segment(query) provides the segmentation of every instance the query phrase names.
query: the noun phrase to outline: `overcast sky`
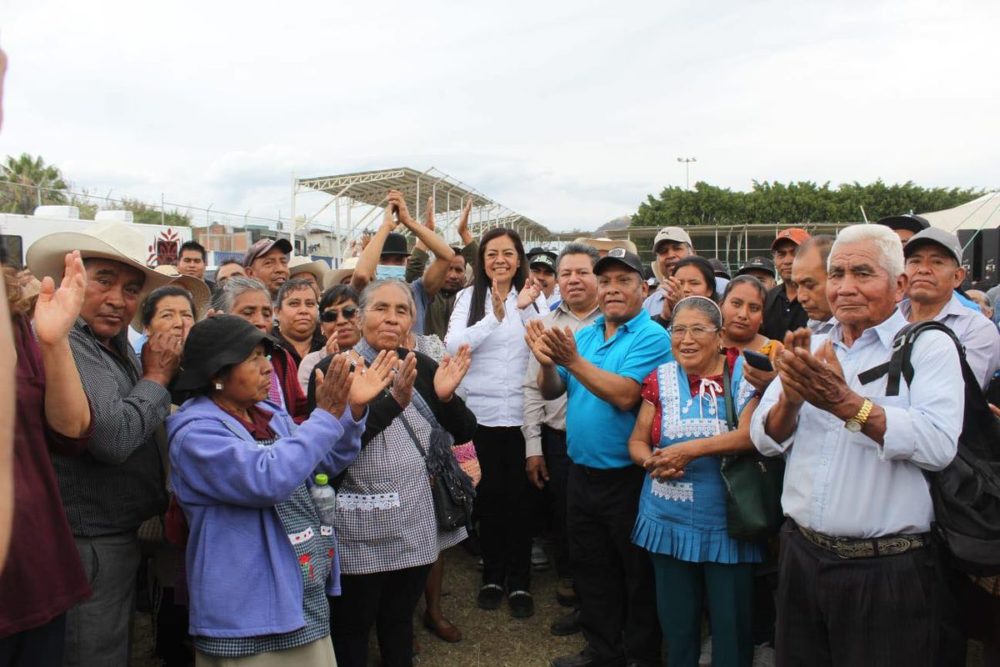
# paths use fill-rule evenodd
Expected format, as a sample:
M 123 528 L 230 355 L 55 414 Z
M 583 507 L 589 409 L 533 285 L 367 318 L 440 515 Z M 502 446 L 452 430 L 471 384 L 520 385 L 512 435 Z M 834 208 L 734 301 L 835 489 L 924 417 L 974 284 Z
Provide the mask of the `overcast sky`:
M 389 167 L 438 168 L 551 229 L 590 228 L 636 209 L 646 195 L 685 181 L 677 156 L 696 157 L 690 178 L 745 191 L 755 180 L 912 181 L 925 186 L 995 187 L 1000 184 L 1000 60 L 996 48 L 1000 1 L 829 2 L 510 0 L 487 3 L 428 0 L 417 2 L 186 2 L 0 0 L 0 44 L 10 56 L 0 154 L 38 153 L 61 168 L 75 187 L 158 202 L 162 191 L 168 200 L 271 217 L 290 213 L 290 179 Z M 299 202 L 300 212 L 323 204 L 313 199 Z

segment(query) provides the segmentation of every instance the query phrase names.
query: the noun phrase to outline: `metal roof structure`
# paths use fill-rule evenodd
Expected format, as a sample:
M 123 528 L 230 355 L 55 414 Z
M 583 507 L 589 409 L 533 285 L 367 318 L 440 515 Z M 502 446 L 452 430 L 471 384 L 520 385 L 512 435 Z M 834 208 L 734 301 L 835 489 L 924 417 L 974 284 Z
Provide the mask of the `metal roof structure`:
M 469 223 L 470 231 L 475 237 L 490 228 L 507 227 L 517 230 L 526 244 L 550 237 L 550 232 L 545 227 L 496 201 L 470 186 L 432 167 L 422 172 L 406 167 L 328 176 L 295 179 L 293 187 L 293 220 L 295 216 L 296 197 L 301 193 L 311 191 L 324 192 L 333 198 L 312 215 L 302 216 L 298 229 L 303 232 L 330 206 L 334 207 L 333 232 L 337 242 L 339 259 L 349 243 L 358 237 L 370 226 L 376 226 L 384 209 L 387 193 L 391 188 L 402 192 L 412 216 L 419 221 L 423 220 L 427 198 L 433 196 L 437 230 L 451 243 L 457 239 L 456 227 L 466 199 L 472 197 L 473 207 Z M 351 213 L 359 204 L 365 210 L 360 217 Z

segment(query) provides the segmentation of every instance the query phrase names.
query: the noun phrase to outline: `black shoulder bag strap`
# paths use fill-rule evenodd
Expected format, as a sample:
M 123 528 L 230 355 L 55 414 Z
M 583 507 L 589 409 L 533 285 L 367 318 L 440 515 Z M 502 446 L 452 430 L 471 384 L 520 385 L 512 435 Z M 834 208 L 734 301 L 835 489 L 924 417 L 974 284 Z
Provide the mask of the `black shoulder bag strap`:
M 729 368 L 728 360 L 724 360 L 723 373 L 723 391 L 727 425 L 731 431 L 735 431 L 738 427 L 738 423 L 735 412 L 735 398 L 732 394 L 731 385 L 731 372 Z
M 904 378 L 908 385 L 912 382 L 914 371 L 911 360 L 912 348 L 917 337 L 924 331 L 935 330 L 945 333 L 954 343 L 958 352 L 964 376 L 968 379 L 969 373 L 966 372 L 967 365 L 964 352 L 964 347 L 951 330 L 945 325 L 939 322 L 930 320 L 908 324 L 899 331 L 894 338 L 891 357 L 888 361 L 858 374 L 858 378 L 861 384 L 867 384 L 887 374 L 886 396 L 898 396 L 900 387 L 900 378 Z

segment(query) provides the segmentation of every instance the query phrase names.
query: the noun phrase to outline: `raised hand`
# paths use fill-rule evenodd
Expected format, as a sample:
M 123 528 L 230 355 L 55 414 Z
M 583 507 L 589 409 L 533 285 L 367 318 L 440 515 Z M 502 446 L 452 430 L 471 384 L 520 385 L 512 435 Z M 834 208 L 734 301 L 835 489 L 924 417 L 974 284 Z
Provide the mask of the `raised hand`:
M 467 345 L 462 345 L 454 357 L 446 356 L 439 365 L 434 377 L 434 383 L 435 393 L 442 402 L 450 401 L 456 389 L 463 379 L 471 364 L 471 347 Z
M 315 370 L 316 386 L 316 406 L 325 410 L 338 419 L 342 416 L 347 404 L 354 377 L 350 372 L 350 361 L 343 355 L 334 356 L 325 375 L 319 368 Z
M 180 335 L 166 332 L 152 334 L 142 348 L 141 359 L 143 371 L 143 378 L 165 386 L 169 385 L 179 368 L 183 344 Z
M 532 305 L 541 293 L 541 288 L 533 278 L 529 277 L 520 291 L 517 296 L 517 308 L 522 310 Z
M 664 300 L 661 315 L 662 320 L 670 321 L 673 309 L 682 297 L 681 287 L 679 281 L 670 275 L 659 288 L 664 293 Z
M 555 364 L 566 367 L 572 365 L 578 358 L 578 353 L 573 332 L 567 327 L 563 329 L 553 327 L 544 331 L 544 340 L 548 351 L 548 355 Z
M 410 352 L 401 363 L 397 364 L 397 369 L 393 379 L 391 392 L 393 397 L 400 406 L 405 409 L 409 404 L 412 397 L 413 387 L 417 372 L 416 367 L 416 357 L 414 353 Z
M 87 283 L 86 272 L 79 251 L 74 251 L 64 256 L 65 270 L 60 286 L 57 290 L 51 277 L 46 277 L 42 280 L 35 309 L 34 329 L 40 343 L 52 345 L 66 338 L 79 315 L 84 299 Z
M 409 228 L 416 224 L 409 212 L 404 196 L 400 191 L 394 190 L 390 190 L 387 196 L 388 203 L 390 204 L 389 208 L 395 210 L 399 222 Z
M 433 196 L 429 196 L 427 200 L 425 211 L 425 220 L 424 225 L 428 230 L 433 231 L 435 230 L 435 219 L 434 200 Z
M 544 335 L 545 329 L 541 319 L 532 319 L 525 326 L 526 331 L 525 340 L 534 356 L 541 366 L 553 366 L 555 364 L 550 355 L 550 352 L 546 344 Z
M 324 350 L 327 355 L 336 355 L 340 353 L 339 346 L 337 340 L 337 336 L 336 331 L 330 335 L 325 344 Z
M 502 322 L 505 315 L 505 299 L 500 295 L 497 282 L 494 278 L 492 282 L 491 295 L 491 301 L 494 314 L 497 320 Z
M 367 368 L 361 363 L 357 363 L 352 374 L 353 382 L 349 397 L 349 402 L 355 416 L 359 417 L 364 412 L 365 406 L 380 394 L 392 381 L 392 370 L 397 367 L 398 357 L 395 351 L 382 350 Z
M 472 236 L 469 230 L 469 221 L 473 205 L 473 197 L 469 195 L 462 210 L 457 228 L 457 232 L 462 241 L 466 245 L 472 241 Z

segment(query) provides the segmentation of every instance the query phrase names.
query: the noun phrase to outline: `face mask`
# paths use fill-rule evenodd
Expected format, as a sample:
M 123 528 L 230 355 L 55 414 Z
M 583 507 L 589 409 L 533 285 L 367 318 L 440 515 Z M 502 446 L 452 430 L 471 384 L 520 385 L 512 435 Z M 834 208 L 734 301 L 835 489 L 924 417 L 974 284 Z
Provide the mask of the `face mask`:
M 399 280 L 403 280 L 405 276 L 405 266 L 389 265 L 383 265 L 379 264 L 376 268 L 376 280 L 383 280 L 392 279 Z

